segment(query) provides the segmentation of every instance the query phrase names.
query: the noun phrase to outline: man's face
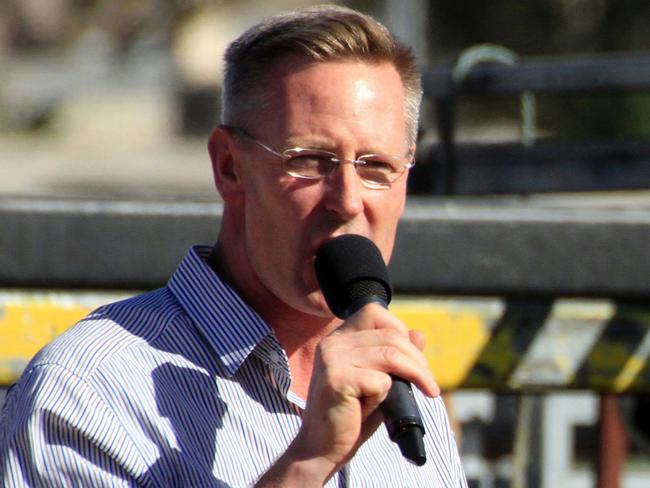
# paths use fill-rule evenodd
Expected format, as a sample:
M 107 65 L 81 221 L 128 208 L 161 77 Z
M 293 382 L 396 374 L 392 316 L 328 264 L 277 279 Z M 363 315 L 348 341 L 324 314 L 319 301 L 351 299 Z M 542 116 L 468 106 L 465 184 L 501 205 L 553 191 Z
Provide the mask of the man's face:
M 242 147 L 241 178 L 244 197 L 240 212 L 243 219 L 248 278 L 269 291 L 269 306 L 286 306 L 315 316 L 329 313 L 318 287 L 313 268 L 314 255 L 320 245 L 335 236 L 350 233 L 363 235 L 375 242 L 387 261 L 392 252 L 397 224 L 404 208 L 407 174 L 403 175 L 386 191 L 364 187 L 352 164 L 341 164 L 332 174 L 321 180 L 298 179 L 283 172 L 280 159 L 243 138 L 237 144 Z M 331 151 L 343 158 L 352 159 L 365 154 L 376 153 L 404 156 L 409 152 L 405 115 L 404 89 L 398 74 L 391 64 L 372 64 L 351 61 L 302 64 L 298 68 L 286 66 L 276 71 L 268 87 L 275 96 L 270 108 L 263 111 L 246 129 L 259 140 L 278 151 L 297 146 Z

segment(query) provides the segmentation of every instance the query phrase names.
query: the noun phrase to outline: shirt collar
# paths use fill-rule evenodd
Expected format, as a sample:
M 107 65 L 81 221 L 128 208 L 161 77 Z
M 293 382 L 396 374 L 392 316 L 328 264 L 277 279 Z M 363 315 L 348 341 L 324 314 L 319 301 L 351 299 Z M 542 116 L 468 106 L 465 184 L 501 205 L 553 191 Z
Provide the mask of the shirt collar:
M 186 312 L 216 352 L 231 375 L 235 373 L 256 346 L 267 337 L 279 347 L 270 327 L 207 265 L 206 258 L 213 251 L 211 246 L 198 245 L 191 248 L 170 279 L 167 285 Z

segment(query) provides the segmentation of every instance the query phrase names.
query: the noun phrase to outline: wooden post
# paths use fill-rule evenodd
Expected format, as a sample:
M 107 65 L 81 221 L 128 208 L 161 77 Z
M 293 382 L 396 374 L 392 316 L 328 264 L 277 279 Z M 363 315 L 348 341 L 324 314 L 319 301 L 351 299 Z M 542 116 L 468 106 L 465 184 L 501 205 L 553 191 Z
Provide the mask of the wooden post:
M 619 488 L 622 484 L 621 480 L 628 444 L 628 436 L 621 418 L 617 394 L 606 393 L 601 395 L 600 406 L 600 436 L 597 464 L 597 488 Z

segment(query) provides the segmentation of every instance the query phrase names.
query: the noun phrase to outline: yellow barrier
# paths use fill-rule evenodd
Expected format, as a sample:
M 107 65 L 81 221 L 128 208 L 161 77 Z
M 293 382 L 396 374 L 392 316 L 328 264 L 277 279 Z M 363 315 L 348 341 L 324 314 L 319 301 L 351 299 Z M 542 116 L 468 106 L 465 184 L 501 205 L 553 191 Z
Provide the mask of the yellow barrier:
M 32 357 L 42 347 L 98 306 L 128 296 L 124 294 L 99 292 L 47 292 L 5 291 L 0 293 L 0 385 L 14 382 Z
M 396 297 L 390 309 L 410 327 L 422 331 L 427 339 L 426 356 L 442 389 L 483 388 L 506 390 L 564 388 L 585 388 L 620 392 L 647 390 L 650 383 L 650 368 L 647 360 L 650 353 L 650 307 L 618 307 L 608 300 L 560 300 L 538 303 L 520 302 L 514 303 L 495 298 L 420 298 Z M 15 381 L 31 357 L 44 345 L 99 305 L 130 296 L 120 292 L 38 292 L 13 290 L 0 292 L 0 385 Z

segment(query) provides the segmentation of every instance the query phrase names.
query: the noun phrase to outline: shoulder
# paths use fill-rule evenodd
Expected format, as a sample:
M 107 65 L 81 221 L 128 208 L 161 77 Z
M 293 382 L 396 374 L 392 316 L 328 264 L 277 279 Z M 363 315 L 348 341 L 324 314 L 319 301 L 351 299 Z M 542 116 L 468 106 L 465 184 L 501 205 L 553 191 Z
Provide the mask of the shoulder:
M 165 288 L 100 307 L 40 351 L 25 369 L 20 379 L 7 395 L 6 402 L 0 414 L 0 459 L 8 448 L 20 452 L 52 446 L 51 437 L 75 447 L 67 451 L 75 458 L 75 451 L 84 456 L 91 452 L 104 462 L 109 458 L 139 477 L 146 471 L 146 464 L 155 462 L 161 451 L 156 439 L 175 439 L 176 434 L 168 419 L 178 408 L 174 402 L 185 393 L 178 385 L 197 385 L 189 394 L 200 394 L 199 388 L 209 389 L 210 384 L 203 365 L 192 352 L 200 346 L 200 339 L 190 320 L 169 290 Z M 79 465 L 93 467 L 82 459 Z
M 90 314 L 43 348 L 32 360 L 25 371 L 39 370 L 47 366 L 52 367 L 57 366 L 82 379 L 87 379 L 103 364 L 136 348 L 149 348 L 152 344 L 179 315 L 181 311 L 176 301 L 166 288 L 156 290 L 103 306 Z
M 154 346 L 156 340 L 173 323 L 180 313 L 173 297 L 166 289 L 162 288 L 121 301 L 106 305 L 94 311 L 43 348 L 27 365 L 18 381 L 8 393 L 2 415 L 4 427 L 26 425 L 34 422 L 34 415 L 55 415 L 61 421 L 66 418 L 83 418 L 89 411 L 99 415 L 102 410 L 107 411 L 107 406 L 112 398 L 123 398 L 127 402 L 135 398 L 150 396 L 149 389 L 142 386 L 155 366 L 157 350 Z

